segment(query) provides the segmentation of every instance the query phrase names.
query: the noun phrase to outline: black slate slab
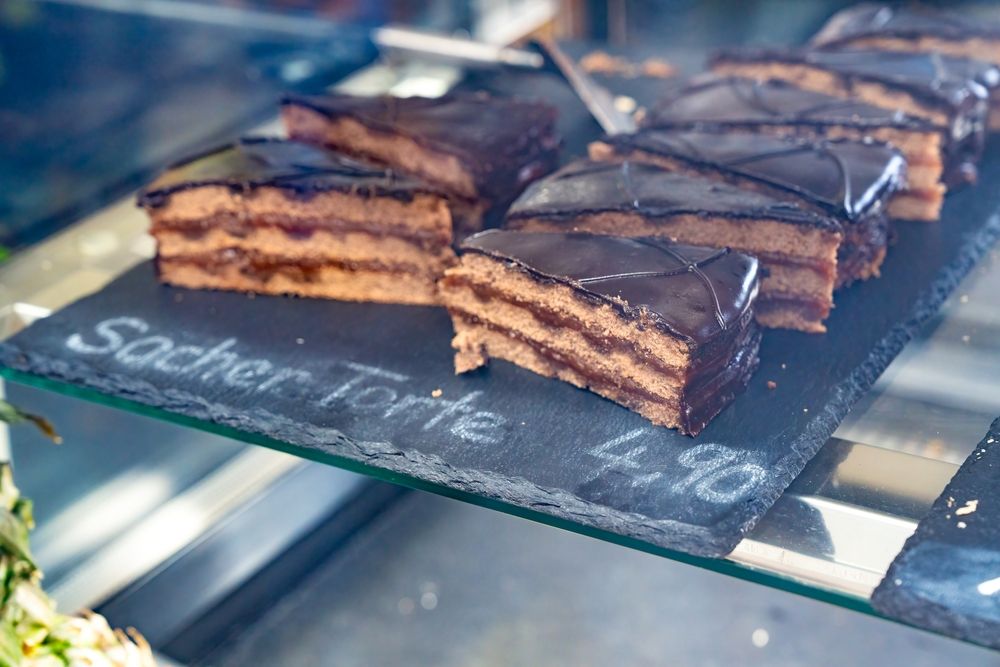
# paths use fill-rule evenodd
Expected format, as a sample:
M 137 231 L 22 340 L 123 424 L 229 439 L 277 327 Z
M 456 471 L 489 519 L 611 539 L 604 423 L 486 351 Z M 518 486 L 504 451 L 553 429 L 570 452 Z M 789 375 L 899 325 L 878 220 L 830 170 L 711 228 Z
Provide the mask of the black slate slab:
M 946 635 L 1000 649 L 1000 477 L 1000 419 L 996 419 L 989 431 L 947 486 L 894 561 L 872 597 L 873 606 L 887 616 Z
M 761 366 L 749 389 L 695 439 L 652 425 L 634 413 L 591 394 L 498 361 L 484 371 L 460 377 L 453 376 L 448 317 L 440 309 L 356 304 L 175 289 L 157 285 L 151 264 L 142 264 L 100 292 L 38 322 L 0 346 L 0 364 L 30 374 L 80 386 L 249 434 L 289 444 L 296 453 L 362 469 L 387 479 L 416 484 L 612 539 L 625 538 L 698 555 L 721 556 L 733 548 L 822 445 L 850 407 L 1000 232 L 1000 193 L 984 187 L 958 193 L 948 204 L 940 225 L 903 225 L 880 279 L 857 285 L 840 294 L 826 336 L 769 330 L 764 337 Z M 985 183 L 1000 178 L 1000 152 L 994 149 L 982 172 Z

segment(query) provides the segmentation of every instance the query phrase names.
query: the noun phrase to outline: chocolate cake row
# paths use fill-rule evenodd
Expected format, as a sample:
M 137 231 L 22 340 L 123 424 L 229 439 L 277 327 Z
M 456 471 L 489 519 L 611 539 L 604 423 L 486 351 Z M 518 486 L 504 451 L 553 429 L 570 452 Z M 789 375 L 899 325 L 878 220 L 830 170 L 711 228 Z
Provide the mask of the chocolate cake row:
M 602 138 L 559 169 L 555 110 L 543 103 L 459 92 L 438 98 L 287 96 L 281 112 L 290 139 L 245 139 L 176 165 L 141 193 L 139 202 L 151 215 L 160 278 L 176 286 L 447 307 L 454 324 L 455 372 L 472 371 L 496 357 L 591 390 L 666 426 L 697 435 L 746 385 L 756 365 L 762 325 L 822 333 L 839 289 L 877 276 L 890 244 L 892 219 L 937 220 L 947 188 L 973 181 L 990 118 L 989 99 L 1000 90 L 998 31 L 872 6 L 837 15 L 805 49 L 729 49 L 711 58 L 712 73 L 669 85 L 662 100 L 643 113 L 639 132 Z M 480 231 L 489 219 L 502 222 L 503 230 Z

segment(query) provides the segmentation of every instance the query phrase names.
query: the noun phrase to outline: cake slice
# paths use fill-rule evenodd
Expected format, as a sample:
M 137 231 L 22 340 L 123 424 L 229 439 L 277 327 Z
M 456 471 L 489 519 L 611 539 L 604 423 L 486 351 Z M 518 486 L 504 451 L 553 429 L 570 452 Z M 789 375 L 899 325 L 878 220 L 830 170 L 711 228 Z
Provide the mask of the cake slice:
M 815 46 L 825 48 L 843 48 L 930 53 L 939 53 L 949 56 L 973 59 L 1000 65 L 1000 22 L 967 12 L 947 11 L 927 6 L 895 6 L 879 3 L 863 3 L 840 11 L 830 18 L 811 41 Z M 996 129 L 1000 120 L 1000 108 L 991 111 L 990 127 Z
M 672 244 L 659 239 L 603 237 L 586 234 L 532 233 L 492 230 L 472 236 L 461 245 L 460 264 L 446 272 L 440 291 L 455 325 L 456 372 L 462 373 L 485 365 L 490 358 L 504 359 L 547 377 L 554 377 L 592 391 L 632 409 L 653 422 L 695 436 L 745 387 L 756 366 L 760 336 L 752 315 L 758 287 L 758 268 L 756 260 L 732 251 Z
M 841 224 L 835 219 L 770 196 L 697 175 L 667 171 L 656 165 L 629 162 L 613 163 L 580 160 L 533 184 L 510 208 L 505 225 L 510 229 L 552 232 L 581 232 L 633 237 L 657 237 L 689 244 L 719 248 L 726 247 L 758 257 L 764 270 L 756 310 L 758 321 L 764 325 L 818 333 L 826 330 L 823 323 L 833 304 L 833 291 L 837 276 L 837 254 L 844 236 Z
M 708 75 L 670 88 L 659 102 L 646 112 L 642 120 L 643 127 L 670 130 L 696 130 L 718 133 L 768 134 L 774 136 L 811 140 L 828 139 L 875 140 L 891 144 L 902 152 L 906 162 L 906 181 L 904 189 L 893 196 L 887 210 L 891 218 L 926 221 L 937 221 L 947 188 L 944 181 L 957 182 L 968 180 L 968 174 L 974 174 L 982 143 L 972 134 L 953 142 L 951 133 L 927 120 L 851 99 L 844 99 L 796 87 L 784 81 L 759 81 L 745 78 Z
M 482 93 L 454 93 L 438 98 L 357 97 L 339 94 L 316 96 L 287 96 L 282 102 L 282 116 L 289 135 L 295 139 L 324 144 L 343 152 L 373 160 L 418 177 L 448 192 L 466 207 L 465 216 L 480 216 L 488 206 L 509 203 L 530 182 L 555 168 L 559 143 L 555 128 L 556 110 L 543 103 L 495 97 Z M 473 230 L 480 222 L 473 218 L 467 226 Z
M 905 177 L 905 163 L 900 153 L 887 145 L 870 141 L 816 141 L 747 134 L 715 134 L 698 130 L 678 131 L 647 129 L 637 133 L 609 136 L 590 145 L 590 157 L 595 160 L 644 162 L 660 166 L 668 170 L 699 174 L 765 193 L 779 199 L 788 199 L 817 212 L 838 219 L 845 234 L 837 258 L 837 287 L 876 276 L 885 256 L 888 239 L 887 203 L 899 189 Z
M 751 48 L 725 51 L 716 54 L 711 61 L 712 69 L 719 74 L 765 80 L 772 79 L 783 80 L 803 89 L 863 102 L 911 116 L 927 119 L 949 136 L 954 144 L 965 144 L 964 154 L 981 155 L 988 115 L 990 92 L 1000 84 L 1000 71 L 995 66 L 979 61 L 933 54 L 876 51 L 872 50 L 788 50 Z M 950 172 L 951 177 L 975 177 L 975 172 L 967 174 Z M 948 180 L 950 186 L 958 183 Z
M 157 265 L 161 281 L 180 286 L 388 303 L 437 304 L 436 280 L 457 260 L 452 248 L 453 230 L 447 199 L 439 190 L 414 179 L 309 144 L 286 140 L 249 138 L 173 166 L 140 193 L 138 204 L 148 212 L 157 244 Z

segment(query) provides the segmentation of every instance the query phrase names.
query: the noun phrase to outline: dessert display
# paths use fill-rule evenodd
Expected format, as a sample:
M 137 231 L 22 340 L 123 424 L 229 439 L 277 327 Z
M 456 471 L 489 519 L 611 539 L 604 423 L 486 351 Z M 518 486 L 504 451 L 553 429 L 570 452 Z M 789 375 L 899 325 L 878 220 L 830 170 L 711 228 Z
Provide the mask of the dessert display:
M 289 139 L 245 139 L 174 166 L 139 195 L 151 219 L 160 280 L 178 286 L 387 303 L 446 305 L 455 325 L 456 370 L 461 374 L 497 357 L 593 391 L 643 414 L 653 422 L 696 435 L 746 384 L 755 366 L 760 326 L 824 334 L 836 291 L 876 277 L 892 249 L 890 221 L 938 221 L 949 188 L 976 181 L 993 95 L 1000 95 L 1000 27 L 933 10 L 863 5 L 836 14 L 806 48 L 729 48 L 710 58 L 710 71 L 688 80 L 661 81 L 663 97 L 639 115 L 639 132 L 604 136 L 559 170 L 555 108 L 540 102 L 473 92 L 452 92 L 438 98 L 344 95 L 286 95 L 280 106 Z M 675 73 L 655 60 L 637 66 L 624 59 L 593 52 L 582 65 L 591 72 L 662 79 Z M 505 229 L 482 232 L 487 220 Z
M 905 163 L 900 153 L 888 145 L 871 141 L 820 141 L 751 134 L 715 134 L 697 130 L 667 130 L 647 129 L 634 134 L 610 136 L 590 145 L 590 157 L 594 160 L 643 162 L 657 165 L 669 170 L 702 175 L 770 195 L 778 199 L 790 199 L 803 207 L 834 218 L 841 224 L 843 235 L 837 258 L 837 287 L 876 276 L 886 253 L 888 234 L 887 204 L 899 189 L 905 178 Z
M 545 104 L 471 93 L 432 98 L 358 97 L 346 95 L 288 96 L 282 101 L 282 117 L 290 138 L 322 144 L 348 154 L 370 159 L 438 186 L 453 196 L 462 228 L 471 231 L 481 228 L 481 218 L 491 206 L 508 203 L 531 181 L 551 171 L 556 165 L 559 142 L 555 129 L 556 110 Z
M 140 194 L 139 203 L 152 218 L 151 232 L 157 242 L 157 266 L 161 280 L 177 286 L 407 304 L 437 303 L 436 281 L 454 261 L 452 220 L 446 197 L 440 190 L 407 176 L 308 144 L 278 139 L 245 139 L 170 168 Z
M 1000 71 L 995 66 L 979 61 L 932 54 L 866 50 L 818 50 L 746 48 L 719 52 L 711 60 L 712 69 L 719 74 L 765 80 L 781 80 L 803 89 L 858 101 L 928 120 L 950 136 L 954 144 L 964 144 L 963 154 L 981 155 L 991 93 L 1000 83 Z M 953 178 L 964 174 L 951 172 L 947 174 Z
M 656 165 L 624 161 L 619 163 L 580 160 L 531 185 L 509 210 L 506 227 L 523 231 L 584 232 L 617 236 L 652 237 L 717 248 L 727 247 L 757 257 L 765 270 L 755 311 L 760 324 L 817 333 L 825 330 L 823 323 L 833 304 L 833 291 L 837 276 L 837 254 L 844 237 L 842 225 L 834 218 L 769 195 L 696 175 L 668 171 Z
M 442 281 L 442 297 L 455 325 L 456 372 L 462 373 L 485 365 L 490 358 L 504 359 L 542 375 L 557 378 L 599 394 L 640 413 L 654 423 L 695 435 L 745 387 L 756 365 L 760 335 L 752 317 L 758 282 L 757 261 L 733 251 L 673 244 L 659 239 L 632 239 L 569 233 L 528 233 L 492 230 L 468 238 L 461 246 L 460 264 L 448 270 Z
M 791 137 L 809 140 L 828 139 L 875 140 L 891 144 L 904 155 L 906 163 L 906 186 L 890 200 L 887 211 L 891 218 L 909 220 L 937 221 L 947 188 L 943 181 L 960 182 L 973 178 L 983 142 L 971 133 L 962 140 L 953 140 L 952 133 L 928 120 L 851 99 L 845 99 L 795 87 L 787 82 L 707 75 L 674 87 L 643 116 L 642 126 L 652 128 Z

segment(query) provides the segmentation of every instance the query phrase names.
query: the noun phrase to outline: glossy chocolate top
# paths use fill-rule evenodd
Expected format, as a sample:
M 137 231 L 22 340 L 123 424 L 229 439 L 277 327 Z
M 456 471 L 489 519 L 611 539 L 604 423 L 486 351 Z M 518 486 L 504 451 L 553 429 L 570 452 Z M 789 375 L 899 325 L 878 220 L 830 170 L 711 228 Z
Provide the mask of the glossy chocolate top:
M 900 111 L 877 107 L 860 101 L 840 98 L 798 88 L 782 81 L 758 81 L 745 78 L 708 75 L 674 87 L 649 111 L 643 121 L 644 127 L 724 129 L 730 127 L 766 125 L 823 127 L 830 126 L 844 126 L 866 129 L 890 126 L 904 129 L 927 130 L 933 126 L 926 120 L 907 115 Z
M 758 288 L 758 265 L 755 259 L 733 251 L 675 244 L 659 239 L 614 237 L 575 233 L 532 233 L 489 229 L 467 239 L 460 248 L 466 252 L 475 252 L 512 263 L 537 278 L 564 283 L 592 298 L 611 304 L 626 317 L 637 318 L 646 313 L 665 331 L 695 345 L 704 344 L 745 321 L 744 316 L 752 307 Z
M 580 160 L 533 184 L 514 203 L 508 213 L 508 220 L 513 221 L 524 218 L 543 218 L 571 223 L 581 214 L 610 212 L 633 213 L 651 217 L 661 217 L 686 214 L 735 218 L 764 218 L 840 231 L 841 225 L 831 218 L 807 210 L 793 203 L 700 176 L 667 171 L 659 167 L 636 162 L 608 163 Z
M 923 6 L 894 6 L 876 3 L 864 3 L 842 10 L 831 17 L 811 42 L 824 46 L 845 44 L 857 39 L 873 37 L 886 37 L 908 39 L 918 39 L 922 37 L 932 37 L 953 41 L 959 41 L 975 37 L 1000 39 L 1000 22 L 953 11 L 949 12 Z
M 831 72 L 846 80 L 863 80 L 903 90 L 926 104 L 962 108 L 969 106 L 971 100 L 985 100 L 988 94 L 987 90 L 1000 85 L 1000 71 L 993 65 L 979 61 L 946 56 L 936 53 L 917 53 L 870 50 L 816 50 L 747 48 L 721 51 L 712 57 L 712 65 L 726 62 L 783 63 L 807 65 Z
M 368 127 L 405 136 L 420 144 L 457 157 L 472 176 L 480 195 L 502 199 L 520 190 L 525 180 L 523 171 L 541 155 L 555 154 L 559 144 L 555 128 L 557 111 L 547 104 L 508 98 L 493 97 L 485 93 L 453 93 L 438 98 L 377 96 L 361 97 L 334 94 L 321 96 L 287 96 L 282 103 L 307 107 L 330 118 L 349 117 Z
M 898 151 L 882 143 L 850 141 L 810 141 L 802 139 L 788 139 L 762 134 L 716 134 L 700 131 L 674 131 L 647 129 L 631 135 L 618 135 L 602 139 L 623 154 L 639 151 L 680 161 L 696 169 L 704 169 L 757 182 L 774 192 L 787 193 L 834 214 L 853 221 L 869 212 L 901 187 L 905 176 L 905 161 Z
M 210 185 L 226 186 L 235 191 L 246 192 L 262 186 L 276 187 L 305 196 L 315 193 L 334 190 L 356 192 L 363 194 L 390 196 L 409 200 L 415 192 L 438 192 L 430 186 L 382 167 L 363 162 L 314 145 L 294 141 L 268 138 L 244 138 L 234 143 L 194 157 L 173 166 L 139 194 L 139 206 L 156 207 L 164 205 L 173 192 Z

